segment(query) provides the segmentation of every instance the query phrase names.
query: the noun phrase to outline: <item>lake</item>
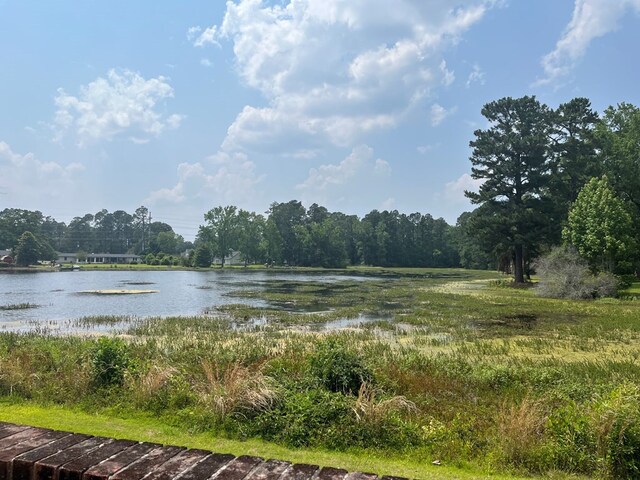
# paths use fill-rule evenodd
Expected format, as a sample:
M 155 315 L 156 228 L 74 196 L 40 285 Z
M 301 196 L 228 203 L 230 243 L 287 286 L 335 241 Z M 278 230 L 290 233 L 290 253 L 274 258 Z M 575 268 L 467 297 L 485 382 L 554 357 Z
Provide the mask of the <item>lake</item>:
M 258 299 L 229 296 L 249 284 L 252 289 L 267 288 L 267 283 L 275 281 L 319 282 L 364 281 L 371 277 L 345 275 L 272 271 L 251 271 L 227 270 L 205 271 L 141 271 L 124 270 L 96 271 L 51 272 L 0 274 L 0 307 L 19 304 L 36 304 L 37 308 L 10 310 L 0 310 L 0 330 L 24 330 L 54 325 L 61 322 L 88 316 L 110 315 L 143 317 L 154 316 L 188 316 L 202 314 L 206 309 L 225 304 L 244 304 L 261 307 L 270 307 L 267 303 Z M 93 290 L 155 290 L 159 292 L 137 295 L 93 295 L 80 292 Z

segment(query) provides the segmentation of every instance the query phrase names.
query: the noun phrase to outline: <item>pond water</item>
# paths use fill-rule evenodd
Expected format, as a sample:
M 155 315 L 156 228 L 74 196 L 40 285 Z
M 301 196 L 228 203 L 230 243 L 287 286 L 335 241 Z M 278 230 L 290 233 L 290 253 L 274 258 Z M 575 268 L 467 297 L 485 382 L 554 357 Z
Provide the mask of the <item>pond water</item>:
M 233 270 L 211 271 L 140 271 L 124 270 L 104 271 L 45 272 L 16 274 L 0 274 L 0 330 L 24 330 L 88 316 L 112 315 L 141 317 L 154 316 L 183 316 L 198 315 L 213 307 L 226 304 L 244 304 L 261 307 L 272 307 L 263 300 L 232 295 L 248 285 L 254 290 L 272 285 L 273 281 L 318 282 L 365 281 L 370 277 L 274 271 L 243 271 Z M 153 290 L 158 292 L 132 295 L 93 295 L 80 292 L 94 290 Z M 34 304 L 36 308 L 3 310 L 2 307 L 19 304 Z

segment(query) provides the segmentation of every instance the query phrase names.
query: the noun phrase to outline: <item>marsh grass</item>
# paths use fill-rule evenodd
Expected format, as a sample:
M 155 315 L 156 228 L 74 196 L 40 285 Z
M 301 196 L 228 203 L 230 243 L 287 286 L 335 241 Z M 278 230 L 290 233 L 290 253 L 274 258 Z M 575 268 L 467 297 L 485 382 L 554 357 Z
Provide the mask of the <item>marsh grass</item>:
M 6 311 L 21 310 L 37 308 L 39 307 L 39 305 L 30 303 L 20 303 L 16 304 L 12 304 L 0 305 L 0 311 Z
M 290 302 L 291 309 L 264 308 L 233 304 L 211 308 L 203 315 L 188 317 L 84 317 L 76 325 L 114 327 L 121 330 L 128 361 L 119 382 L 97 392 L 92 383 L 92 357 L 98 339 L 37 333 L 0 333 L 0 392 L 11 398 L 79 405 L 91 412 L 109 405 L 123 415 L 150 413 L 187 431 L 211 431 L 234 438 L 261 437 L 284 445 L 309 446 L 337 451 L 358 447 L 383 457 L 403 455 L 461 465 L 470 463 L 503 471 L 517 470 L 532 473 L 561 472 L 631 479 L 640 457 L 640 417 L 637 386 L 640 382 L 640 302 L 621 299 L 591 301 L 538 298 L 534 292 L 490 284 L 488 273 L 414 271 L 399 269 L 365 281 L 297 282 L 292 279 L 263 291 L 248 282 L 244 294 L 269 302 Z M 357 320 L 365 314 L 374 320 L 328 331 L 323 326 L 341 319 Z M 381 274 L 381 269 L 370 269 L 367 274 Z

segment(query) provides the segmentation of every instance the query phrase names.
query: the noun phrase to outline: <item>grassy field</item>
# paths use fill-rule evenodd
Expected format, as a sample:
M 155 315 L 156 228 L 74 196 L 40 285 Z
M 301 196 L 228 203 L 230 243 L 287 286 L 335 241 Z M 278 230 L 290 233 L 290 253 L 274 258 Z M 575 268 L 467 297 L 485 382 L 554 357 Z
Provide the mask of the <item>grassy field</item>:
M 495 273 L 428 269 L 348 269 L 365 277 L 325 282 L 272 281 L 258 285 L 248 280 L 237 296 L 263 298 L 278 308 L 262 309 L 233 304 L 212 308 L 208 315 L 189 318 L 147 318 L 85 317 L 77 325 L 118 325 L 118 334 L 109 338 L 62 337 L 43 334 L 0 333 L 0 419 L 107 435 L 104 418 L 114 422 L 114 435 L 184 444 L 228 451 L 420 478 L 506 478 L 510 475 L 536 475 L 551 478 L 640 478 L 640 303 L 633 298 L 638 286 L 632 286 L 624 299 L 573 301 L 539 298 L 534 288 L 514 289 Z M 444 467 L 432 466 L 437 459 Z

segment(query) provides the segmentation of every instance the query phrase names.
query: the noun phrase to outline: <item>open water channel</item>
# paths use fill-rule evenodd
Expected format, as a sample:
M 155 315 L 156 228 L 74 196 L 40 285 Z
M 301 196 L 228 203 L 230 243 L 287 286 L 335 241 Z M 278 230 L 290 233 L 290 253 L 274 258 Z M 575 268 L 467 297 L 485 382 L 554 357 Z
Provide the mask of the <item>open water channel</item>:
M 267 284 L 277 280 L 302 282 L 307 281 L 320 282 L 365 281 L 370 277 L 274 271 L 243 271 L 233 270 L 211 271 L 140 271 L 124 270 L 97 271 L 49 272 L 0 274 L 0 330 L 29 330 L 56 325 L 61 326 L 65 322 L 83 317 L 108 315 L 140 317 L 161 316 L 189 316 L 202 314 L 206 310 L 225 304 L 244 304 L 261 307 L 271 307 L 264 300 L 229 296 L 250 284 L 252 289 L 267 288 Z M 155 290 L 155 293 L 119 295 L 96 295 L 82 292 L 97 290 Z M 31 304 L 37 307 L 25 309 L 1 309 L 16 304 Z

